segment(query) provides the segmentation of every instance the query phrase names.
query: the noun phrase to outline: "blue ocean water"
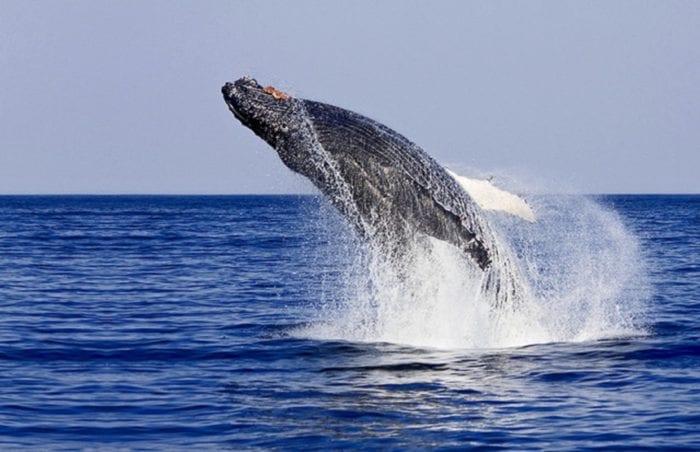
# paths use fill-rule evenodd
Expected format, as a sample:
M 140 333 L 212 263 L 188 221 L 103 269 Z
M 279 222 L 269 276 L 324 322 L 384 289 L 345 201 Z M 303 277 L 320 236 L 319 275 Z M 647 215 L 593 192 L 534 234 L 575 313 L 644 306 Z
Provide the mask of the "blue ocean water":
M 348 250 L 327 219 L 328 211 L 316 197 L 286 196 L 0 196 L 0 449 L 27 447 L 35 449 L 175 449 L 195 446 L 206 449 L 277 448 L 413 448 L 496 446 L 515 448 L 700 448 L 700 196 L 603 196 L 596 201 L 618 213 L 622 223 L 639 242 L 649 297 L 640 330 L 587 340 L 552 342 L 500 348 L 439 347 L 315 337 L 300 334 L 326 307 L 328 295 L 338 291 L 347 260 L 337 250 Z M 624 300 L 617 300 L 616 309 L 625 309 Z

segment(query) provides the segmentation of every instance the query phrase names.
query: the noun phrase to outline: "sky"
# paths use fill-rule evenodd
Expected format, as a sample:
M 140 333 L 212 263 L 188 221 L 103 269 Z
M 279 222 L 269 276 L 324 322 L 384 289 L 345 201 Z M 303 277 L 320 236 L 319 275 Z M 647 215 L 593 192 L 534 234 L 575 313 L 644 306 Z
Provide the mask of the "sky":
M 699 193 L 700 185 L 700 2 L 662 1 L 568 2 L 436 1 L 52 1 L 2 0 L 0 11 L 0 194 L 133 194 L 312 193 L 311 184 L 284 167 L 274 151 L 235 120 L 222 100 L 220 85 L 247 74 L 299 97 L 327 102 L 362 113 L 402 133 L 442 163 L 467 174 L 496 174 L 531 190 L 594 193 Z

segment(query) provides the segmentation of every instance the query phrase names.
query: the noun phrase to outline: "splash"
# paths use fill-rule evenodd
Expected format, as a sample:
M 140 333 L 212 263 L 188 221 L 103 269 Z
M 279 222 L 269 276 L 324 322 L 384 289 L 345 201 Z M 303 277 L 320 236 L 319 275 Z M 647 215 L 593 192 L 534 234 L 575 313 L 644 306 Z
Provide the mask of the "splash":
M 322 219 L 326 233 L 334 237 L 325 257 L 342 269 L 342 277 L 328 281 L 315 319 L 308 325 L 296 331 L 295 335 L 312 338 L 369 342 L 385 342 L 435 348 L 500 348 L 552 342 L 574 342 L 643 334 L 645 306 L 649 297 L 649 286 L 638 241 L 615 212 L 589 198 L 581 196 L 541 196 L 532 200 L 539 217 L 535 225 L 499 214 L 488 214 L 500 247 L 514 250 L 524 280 L 525 294 L 513 305 L 494 308 L 493 299 L 483 292 L 483 276 L 465 264 L 464 256 L 449 244 L 430 238 L 416 244 L 400 269 L 386 259 L 375 245 L 358 241 L 336 220 L 332 212 L 326 211 Z
M 539 219 L 535 224 L 488 211 L 474 217 L 474 226 L 492 253 L 492 263 L 487 271 L 481 271 L 472 260 L 451 245 L 427 236 L 408 243 L 400 257 L 387 252 L 387 227 L 377 229 L 377 223 L 365 221 L 355 205 L 355 201 L 334 160 L 317 140 L 312 125 L 306 120 L 301 141 L 312 151 L 306 164 L 315 166 L 333 205 L 364 232 L 365 240 L 360 241 L 348 230 L 329 220 L 326 228 L 331 246 L 330 265 L 341 269 L 342 277 L 322 282 L 322 299 L 314 321 L 293 333 L 304 337 L 392 343 L 441 348 L 495 348 L 521 346 L 535 343 L 590 340 L 621 335 L 639 334 L 647 284 L 638 243 L 616 214 L 590 199 L 582 197 L 539 197 L 533 203 Z M 302 119 L 307 116 L 300 106 Z

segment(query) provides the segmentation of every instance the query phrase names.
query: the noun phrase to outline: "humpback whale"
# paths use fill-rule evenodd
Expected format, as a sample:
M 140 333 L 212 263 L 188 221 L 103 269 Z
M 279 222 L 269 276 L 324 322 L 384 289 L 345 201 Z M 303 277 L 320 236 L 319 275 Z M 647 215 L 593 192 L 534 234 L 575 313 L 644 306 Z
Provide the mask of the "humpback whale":
M 222 94 L 229 109 L 237 119 L 276 150 L 283 163 L 292 170 L 308 178 L 329 200 L 364 238 L 376 241 L 389 255 L 399 256 L 405 244 L 426 236 L 449 243 L 461 251 L 475 272 L 482 276 L 482 290 L 493 292 L 500 303 L 520 291 L 519 272 L 512 252 L 500 242 L 483 214 L 483 209 L 489 207 L 469 194 L 470 183 L 444 168 L 422 149 L 400 134 L 373 120 L 354 112 L 323 103 L 293 97 L 272 87 L 264 87 L 252 78 L 244 77 L 222 86 Z M 480 187 L 481 199 L 494 199 L 503 194 L 497 189 L 471 184 Z

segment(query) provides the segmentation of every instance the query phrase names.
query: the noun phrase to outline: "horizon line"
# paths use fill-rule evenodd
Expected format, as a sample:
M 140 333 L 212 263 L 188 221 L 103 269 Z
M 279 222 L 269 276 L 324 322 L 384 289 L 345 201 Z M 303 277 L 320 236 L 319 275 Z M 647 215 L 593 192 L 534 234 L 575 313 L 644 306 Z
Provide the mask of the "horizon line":
M 109 193 L 91 193 L 69 192 L 67 193 L 0 193 L 0 197 L 41 196 L 89 196 L 93 197 L 106 196 L 193 196 L 209 196 L 213 197 L 236 196 L 294 196 L 323 197 L 322 193 L 183 193 L 121 193 L 117 192 Z M 550 193 L 534 193 L 530 195 L 565 195 L 574 196 L 578 195 L 583 196 L 693 196 L 700 195 L 700 192 L 594 192 L 590 193 L 572 192 L 552 192 Z

